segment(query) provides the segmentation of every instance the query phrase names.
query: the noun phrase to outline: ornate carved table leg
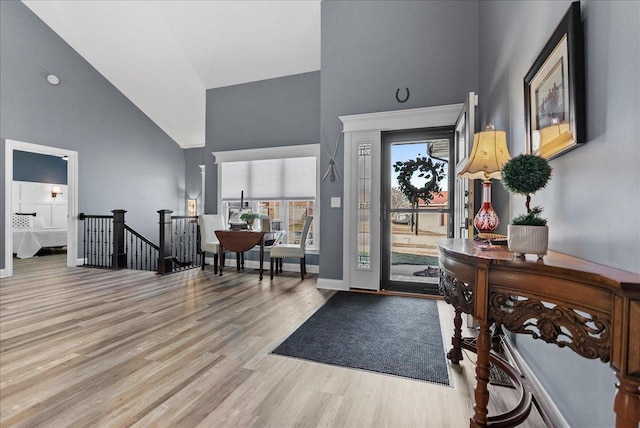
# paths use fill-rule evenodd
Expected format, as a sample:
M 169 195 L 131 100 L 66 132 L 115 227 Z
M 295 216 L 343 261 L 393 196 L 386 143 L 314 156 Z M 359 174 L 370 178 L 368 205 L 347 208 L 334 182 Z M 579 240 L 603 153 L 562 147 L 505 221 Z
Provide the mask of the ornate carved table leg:
M 473 302 L 473 291 L 471 286 L 448 275 L 441 269 L 439 284 L 440 293 L 445 297 L 445 301 L 453 306 L 455 311 L 454 322 L 454 334 L 452 340 L 453 347 L 447 354 L 447 358 L 454 364 L 458 364 L 463 358 L 461 349 L 463 343 L 461 326 L 462 322 L 461 312 L 471 313 Z
M 461 311 L 455 308 L 454 325 L 454 334 L 452 338 L 452 343 L 453 347 L 447 354 L 447 358 L 454 364 L 458 364 L 463 359 L 462 350 L 462 333 L 461 328 L 462 322 Z
M 487 321 L 480 321 L 477 344 L 476 387 L 474 391 L 475 396 L 474 415 L 470 421 L 470 427 L 487 427 L 487 416 L 488 412 L 487 407 L 489 400 L 488 384 L 489 380 L 490 365 L 491 332 Z
M 630 379 L 616 372 L 616 377 L 620 380 L 616 385 L 617 389 L 614 402 L 614 410 L 616 414 L 616 428 L 637 428 L 640 424 L 640 382 L 636 380 Z

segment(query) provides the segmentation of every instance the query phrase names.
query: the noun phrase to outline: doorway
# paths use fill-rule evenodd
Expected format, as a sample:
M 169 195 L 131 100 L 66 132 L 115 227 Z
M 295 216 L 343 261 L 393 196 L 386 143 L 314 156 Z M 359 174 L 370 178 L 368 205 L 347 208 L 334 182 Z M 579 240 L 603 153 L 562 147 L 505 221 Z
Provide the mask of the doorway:
M 78 153 L 75 151 L 6 139 L 5 144 L 5 218 L 4 227 L 5 233 L 4 240 L 5 244 L 4 251 L 4 268 L 0 273 L 0 277 L 9 277 L 13 275 L 13 249 L 12 216 L 13 194 L 14 150 L 54 156 L 67 156 L 67 215 L 66 219 L 67 239 L 67 245 L 66 266 L 72 267 L 77 265 L 78 231 L 77 217 L 78 211 Z
M 381 242 L 381 288 L 386 290 L 428 294 L 437 294 L 439 277 L 437 241 L 453 236 L 453 209 L 454 187 L 453 174 L 450 170 L 454 136 L 454 127 L 439 127 L 414 130 L 382 132 L 383 150 L 381 183 L 383 207 Z
M 433 130 L 448 131 L 453 129 L 463 107 L 462 103 L 441 106 L 353 115 L 339 117 L 343 124 L 344 139 L 343 236 L 343 272 L 341 281 L 319 280 L 319 286 L 340 290 L 359 289 L 378 291 L 383 287 L 388 287 L 387 282 L 382 281 L 383 264 L 388 273 L 391 269 L 390 244 L 383 244 L 383 234 L 390 239 L 390 205 L 384 206 L 383 190 L 383 181 L 390 194 L 391 171 L 387 172 L 387 178 L 383 180 L 383 150 L 389 144 L 383 144 L 382 135 L 391 132 L 405 132 L 399 130 Z M 443 211 L 445 221 L 450 221 L 452 216 Z M 426 222 L 419 218 L 418 227 Z M 430 289 L 436 291 L 435 283 Z M 455 175 L 452 166 L 450 175 Z M 388 259 L 383 263 L 383 257 Z

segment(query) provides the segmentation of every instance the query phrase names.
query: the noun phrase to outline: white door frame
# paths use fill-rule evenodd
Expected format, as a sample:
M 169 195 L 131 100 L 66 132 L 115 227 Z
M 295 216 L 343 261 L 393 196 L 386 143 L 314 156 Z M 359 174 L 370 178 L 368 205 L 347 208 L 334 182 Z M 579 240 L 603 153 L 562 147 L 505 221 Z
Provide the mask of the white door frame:
M 345 157 L 344 170 L 343 247 L 343 278 L 341 287 L 335 286 L 334 289 L 348 290 L 352 287 L 380 291 L 380 239 L 371 239 L 370 250 L 371 269 L 363 270 L 357 269 L 357 200 L 354 191 L 357 171 L 354 145 L 364 141 L 371 142 L 373 152 L 372 161 L 379 160 L 382 149 L 381 136 L 382 131 L 396 131 L 420 128 L 427 128 L 454 125 L 461 111 L 463 103 L 449 105 L 345 116 L 339 117 L 343 124 Z M 372 198 L 370 208 L 370 230 L 379 233 L 381 225 L 381 210 L 379 197 L 381 184 L 379 175 L 374 175 L 372 181 Z M 379 170 L 379 163 L 374 166 L 374 170 Z
M 0 271 L 0 277 L 9 277 L 13 275 L 13 238 L 11 209 L 12 211 L 13 151 L 16 150 L 58 156 L 68 156 L 67 171 L 67 267 L 77 266 L 78 230 L 78 153 L 74 151 L 13 140 L 5 139 L 5 220 L 4 224 L 5 236 L 5 252 L 4 269 Z
M 455 238 L 474 239 L 472 219 L 475 211 L 474 200 L 474 181 L 471 179 L 463 178 L 458 175 L 466 165 L 470 155 L 473 143 L 475 131 L 475 109 L 478 103 L 478 96 L 473 92 L 469 92 L 463 108 L 456 122 L 455 129 L 455 146 L 454 150 L 455 168 L 455 180 L 454 217 L 455 224 L 453 225 Z

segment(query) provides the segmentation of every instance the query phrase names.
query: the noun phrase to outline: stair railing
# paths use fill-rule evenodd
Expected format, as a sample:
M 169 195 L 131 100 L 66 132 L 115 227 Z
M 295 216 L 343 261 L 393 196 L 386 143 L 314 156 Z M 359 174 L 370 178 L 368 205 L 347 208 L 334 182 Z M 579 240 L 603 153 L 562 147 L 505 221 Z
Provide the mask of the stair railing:
M 171 211 L 163 209 L 160 213 L 160 223 L 171 226 L 168 229 L 161 226 L 161 234 L 164 234 L 165 244 L 167 240 L 170 242 L 167 248 L 171 248 L 170 253 L 168 251 L 164 254 L 170 254 L 170 258 L 172 262 L 172 270 L 173 272 L 191 269 L 202 265 L 200 243 L 199 225 L 197 216 L 170 216 Z
M 201 267 L 199 228 L 197 216 L 171 216 L 172 210 L 162 210 L 158 211 L 160 217 L 159 224 L 159 245 L 155 244 L 130 227 L 125 222 L 125 210 L 112 210 L 113 215 L 88 215 L 81 213 L 78 218 L 84 221 L 84 266 L 115 269 L 132 269 L 154 271 L 161 275 Z
M 112 268 L 113 232 L 113 215 L 87 215 L 80 212 L 79 219 L 84 222 L 83 230 L 83 244 L 84 266 L 100 268 Z

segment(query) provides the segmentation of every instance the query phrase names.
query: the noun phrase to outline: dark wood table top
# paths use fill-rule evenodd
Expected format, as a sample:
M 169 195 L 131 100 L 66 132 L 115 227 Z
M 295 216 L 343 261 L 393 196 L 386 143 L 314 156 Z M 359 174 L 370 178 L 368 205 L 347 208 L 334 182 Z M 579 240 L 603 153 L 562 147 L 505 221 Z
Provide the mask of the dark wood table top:
M 259 264 L 259 279 L 263 280 L 264 235 L 268 232 L 245 230 L 216 230 L 215 233 L 220 242 L 219 256 L 220 260 L 224 260 L 224 250 L 231 251 L 238 253 L 238 257 L 243 260 L 242 253 L 251 249 L 257 245 L 260 247 Z M 224 264 L 221 262 L 219 269 L 220 276 L 222 276 L 223 268 Z
M 535 271 L 559 274 L 563 273 L 567 275 L 599 283 L 614 289 L 634 291 L 640 292 L 640 275 L 589 261 L 554 251 L 548 251 L 543 260 L 536 260 L 535 255 L 528 258 L 519 258 L 505 246 L 489 245 L 469 240 L 457 239 L 447 239 L 438 242 L 439 249 L 446 255 L 470 259 L 485 260 L 495 266 L 512 267 L 521 270 Z
M 244 252 L 249 250 L 255 246 L 260 245 L 266 232 L 259 231 L 239 230 L 216 230 L 215 233 L 224 249 L 235 252 Z

